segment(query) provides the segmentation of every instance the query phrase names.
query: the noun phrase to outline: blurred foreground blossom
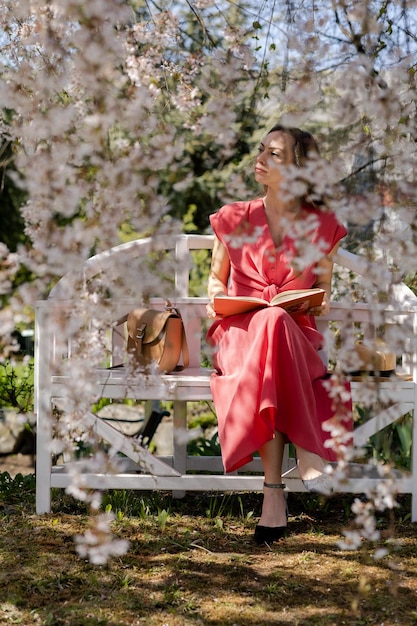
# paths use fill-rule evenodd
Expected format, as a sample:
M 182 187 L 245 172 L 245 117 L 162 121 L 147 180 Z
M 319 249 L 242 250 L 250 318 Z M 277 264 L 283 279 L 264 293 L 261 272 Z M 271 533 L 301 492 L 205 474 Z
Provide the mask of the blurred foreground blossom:
M 114 519 L 114 515 L 109 513 L 105 513 L 92 518 L 92 527 L 83 535 L 79 535 L 75 536 L 76 550 L 80 557 L 87 558 L 92 563 L 96 565 L 102 565 L 106 563 L 110 557 L 121 556 L 127 552 L 129 548 L 129 543 L 127 540 L 115 539 L 111 530 L 111 524 Z

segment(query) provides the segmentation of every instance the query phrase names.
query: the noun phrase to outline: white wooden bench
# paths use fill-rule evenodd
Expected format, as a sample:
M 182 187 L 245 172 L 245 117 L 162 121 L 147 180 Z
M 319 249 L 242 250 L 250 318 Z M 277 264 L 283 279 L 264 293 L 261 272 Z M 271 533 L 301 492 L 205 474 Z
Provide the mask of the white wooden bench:
M 104 398 L 121 401 L 127 397 L 142 401 L 159 400 L 173 402 L 173 454 L 159 458 L 88 410 L 81 418 L 84 429 L 94 428 L 96 433 L 111 444 L 113 452 L 118 451 L 130 459 L 134 467 L 115 475 L 88 471 L 83 476 L 83 486 L 93 489 L 169 490 L 179 494 L 189 491 L 261 491 L 263 480 L 260 460 L 256 458 L 238 473 L 225 476 L 220 457 L 187 456 L 185 432 L 187 425 L 187 401 L 211 400 L 209 381 L 212 370 L 201 366 L 201 357 L 207 323 L 206 312 L 207 297 L 189 296 L 189 274 L 194 262 L 193 251 L 212 249 L 212 236 L 180 235 L 175 237 L 136 240 L 92 257 L 83 265 L 83 284 L 102 275 L 108 280 L 134 266 L 141 268 L 150 255 L 167 250 L 173 257 L 165 266 L 171 268 L 175 284 L 173 288 L 174 302 L 180 309 L 185 323 L 191 360 L 189 368 L 184 371 L 152 378 L 131 375 L 126 367 L 111 369 L 104 367 L 93 368 L 90 381 L 95 399 Z M 76 370 L 72 370 L 71 328 L 77 324 L 72 312 L 79 295 L 74 294 L 73 287 L 80 274 L 69 274 L 59 281 L 47 300 L 39 301 L 36 307 L 35 348 L 35 398 L 37 417 L 37 464 L 36 471 L 37 493 L 36 504 L 38 513 L 49 512 L 51 488 L 67 488 L 73 478 L 65 465 L 53 466 L 53 407 L 61 402 L 64 409 L 70 386 L 75 382 L 82 389 L 85 381 L 74 381 Z M 354 436 L 355 447 L 361 448 L 371 436 L 408 413 L 416 415 L 417 399 L 417 359 L 416 355 L 417 297 L 403 284 L 396 286 L 393 299 L 383 306 L 349 301 L 333 302 L 329 316 L 320 319 L 322 333 L 327 330 L 330 322 L 341 325 L 343 335 L 358 332 L 359 325 L 372 334 L 382 318 L 392 327 L 401 328 L 403 345 L 407 347 L 406 353 L 398 358 L 398 366 L 404 375 L 381 382 L 352 382 L 352 396 L 355 403 L 374 396 L 375 403 L 369 420 L 355 429 Z M 413 419 L 412 470 L 397 481 L 398 493 L 412 493 L 412 519 L 417 522 L 417 421 Z M 341 249 L 337 255 L 335 270 L 343 268 L 368 280 L 373 270 L 365 260 Z M 121 329 L 110 323 L 109 366 L 120 362 L 122 336 Z M 340 490 L 352 493 L 363 493 L 382 479 L 366 476 L 348 480 Z M 110 301 L 111 319 L 116 320 L 140 302 L 140 296 Z M 306 491 L 289 458 L 284 479 L 289 491 Z M 163 308 L 163 298 L 151 298 L 152 306 Z M 137 292 L 142 286 L 137 278 Z M 164 290 L 161 296 L 170 295 Z

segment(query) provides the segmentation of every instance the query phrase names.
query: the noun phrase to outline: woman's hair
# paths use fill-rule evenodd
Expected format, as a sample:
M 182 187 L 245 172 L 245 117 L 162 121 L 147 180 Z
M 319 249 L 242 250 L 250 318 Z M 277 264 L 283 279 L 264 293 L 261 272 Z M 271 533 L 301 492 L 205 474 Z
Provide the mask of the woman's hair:
M 313 153 L 319 156 L 319 148 L 317 143 L 313 136 L 309 132 L 293 127 L 285 127 L 280 124 L 276 124 L 268 131 L 268 135 L 272 132 L 277 132 L 277 131 L 286 133 L 292 136 L 294 140 L 293 148 L 294 162 L 297 167 L 303 167 L 306 163 L 309 156 Z

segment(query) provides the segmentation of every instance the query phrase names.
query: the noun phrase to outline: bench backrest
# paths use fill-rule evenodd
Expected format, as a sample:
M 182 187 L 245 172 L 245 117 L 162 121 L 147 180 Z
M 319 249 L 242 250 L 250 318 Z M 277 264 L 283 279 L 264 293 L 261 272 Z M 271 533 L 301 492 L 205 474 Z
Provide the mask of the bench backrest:
M 168 252 L 164 262 L 170 274 L 171 284 L 169 293 L 165 291 L 150 299 L 151 306 L 163 307 L 164 297 L 168 296 L 181 310 L 186 328 L 192 367 L 200 367 L 202 348 L 202 338 L 207 327 L 205 285 L 202 285 L 201 295 L 195 296 L 190 295 L 190 273 L 195 266 L 192 252 L 212 249 L 214 237 L 210 235 L 176 235 L 141 239 L 122 244 L 92 257 L 83 264 L 81 271 L 69 273 L 60 280 L 51 291 L 48 302 L 49 306 L 65 307 L 65 302 L 76 298 L 74 290 L 101 275 L 112 278 L 122 274 L 129 268 L 143 266 L 148 256 Z M 330 314 L 324 318 L 317 318 L 320 331 L 328 334 L 329 320 L 345 338 L 350 332 L 352 343 L 358 335 L 368 337 L 376 336 L 383 324 L 387 326 L 386 335 L 394 344 L 397 340 L 389 328 L 401 329 L 399 356 L 405 368 L 417 382 L 416 366 L 417 298 L 409 288 L 400 282 L 390 287 L 391 276 L 387 270 L 382 272 L 379 266 L 340 248 L 335 258 L 335 270 L 355 275 L 368 285 L 377 282 L 371 302 L 354 302 L 350 297 L 333 302 Z M 113 320 L 118 319 L 131 308 L 141 305 L 140 278 L 136 273 L 137 297 L 131 295 L 112 304 Z M 118 363 L 123 353 L 123 332 L 113 323 L 111 347 L 113 365 Z M 380 292 L 387 293 L 391 294 L 386 302 L 378 302 L 375 293 Z M 159 289 L 154 279 L 154 289 Z M 56 353 L 54 360 L 61 357 Z

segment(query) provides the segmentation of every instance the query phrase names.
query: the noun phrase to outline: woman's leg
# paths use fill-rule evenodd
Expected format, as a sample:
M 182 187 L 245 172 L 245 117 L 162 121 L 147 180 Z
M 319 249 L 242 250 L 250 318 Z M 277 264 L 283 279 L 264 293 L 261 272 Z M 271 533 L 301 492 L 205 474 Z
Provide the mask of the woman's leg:
M 324 473 L 325 469 L 326 463 L 321 457 L 316 454 L 298 446 L 295 446 L 300 477 L 304 480 L 308 480 L 316 478 Z
M 287 526 L 287 508 L 286 501 L 283 489 L 264 487 L 263 492 L 264 496 L 261 517 L 259 521 L 259 525 L 269 527 Z M 281 476 L 284 446 L 284 439 L 281 433 L 276 432 L 274 438 L 266 443 L 259 451 L 262 460 L 264 471 L 265 483 L 270 484 L 281 484 L 282 480 Z
M 326 463 L 321 457 L 316 454 L 298 446 L 296 446 L 297 461 L 299 470 L 299 473 L 304 485 L 309 492 L 314 493 L 319 493 L 329 495 L 333 492 L 332 478 L 325 472 Z

